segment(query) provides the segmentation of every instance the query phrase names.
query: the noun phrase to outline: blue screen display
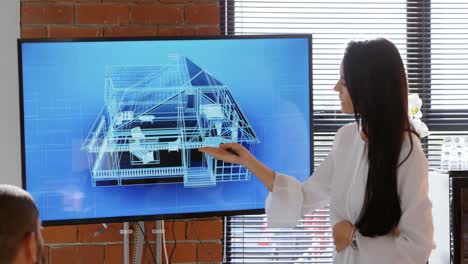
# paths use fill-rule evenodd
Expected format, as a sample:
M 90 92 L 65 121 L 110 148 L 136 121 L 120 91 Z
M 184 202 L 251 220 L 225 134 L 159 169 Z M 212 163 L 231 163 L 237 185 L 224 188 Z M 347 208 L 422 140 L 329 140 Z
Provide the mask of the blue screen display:
M 23 109 L 24 152 L 26 189 L 34 196 L 44 221 L 88 220 L 114 217 L 153 216 L 263 209 L 268 191 L 257 178 L 242 166 L 218 161 L 197 151 L 201 147 L 236 142 L 245 146 L 261 161 L 274 170 L 294 176 L 303 182 L 311 172 L 310 155 L 310 84 L 309 39 L 305 37 L 271 38 L 249 38 L 182 40 L 139 40 L 63 42 L 21 42 Z

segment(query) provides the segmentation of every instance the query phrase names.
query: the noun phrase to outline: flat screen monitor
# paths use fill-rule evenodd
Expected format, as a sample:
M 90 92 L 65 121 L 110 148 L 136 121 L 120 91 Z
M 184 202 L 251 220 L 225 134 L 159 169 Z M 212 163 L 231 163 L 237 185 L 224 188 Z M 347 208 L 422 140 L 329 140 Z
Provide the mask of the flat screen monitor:
M 248 149 L 261 161 L 276 171 L 295 176 L 302 181 L 310 175 L 312 165 L 311 142 L 311 35 L 278 35 L 274 36 L 247 36 L 219 37 L 84 39 L 19 40 L 20 107 L 22 150 L 23 187 L 34 197 L 45 225 L 54 225 L 72 223 L 88 223 L 260 213 L 264 212 L 264 204 L 268 191 L 260 181 L 243 166 L 216 160 L 199 152 L 198 148 L 232 142 L 240 143 Z

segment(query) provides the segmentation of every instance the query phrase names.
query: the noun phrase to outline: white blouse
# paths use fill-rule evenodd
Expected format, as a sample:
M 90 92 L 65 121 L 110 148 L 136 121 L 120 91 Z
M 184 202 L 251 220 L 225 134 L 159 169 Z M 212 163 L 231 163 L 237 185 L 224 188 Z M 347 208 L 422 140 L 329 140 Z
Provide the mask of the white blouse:
M 292 177 L 278 173 L 275 179 L 273 191 L 268 196 L 266 202 L 266 211 L 268 218 L 268 226 L 272 228 L 279 227 L 294 227 L 303 215 L 330 204 L 330 217 L 332 226 L 342 220 L 346 220 L 354 224 L 360 215 L 364 198 L 367 179 L 368 165 L 366 146 L 365 142 L 361 139 L 357 124 L 353 123 L 344 126 L 338 131 L 331 151 L 310 178 L 303 183 Z M 402 215 L 398 226 L 400 231 L 400 236 L 386 235 L 373 238 L 363 236 L 357 232 L 357 241 L 359 249 L 355 250 L 349 246 L 341 252 L 334 252 L 334 263 L 385 264 L 422 264 L 427 262 L 433 245 L 432 205 L 428 197 L 428 163 L 418 138 L 413 135 L 413 149 L 409 157 L 398 169 L 398 190 L 401 203 Z M 402 146 L 400 160 L 404 159 L 410 150 L 410 141 L 408 136 Z

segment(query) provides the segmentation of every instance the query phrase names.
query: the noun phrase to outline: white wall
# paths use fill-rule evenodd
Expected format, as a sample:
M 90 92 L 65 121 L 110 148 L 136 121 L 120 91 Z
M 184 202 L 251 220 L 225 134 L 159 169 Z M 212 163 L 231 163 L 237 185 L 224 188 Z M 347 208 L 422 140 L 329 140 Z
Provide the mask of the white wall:
M 429 175 L 429 197 L 432 201 L 432 209 L 434 229 L 434 240 L 436 247 L 432 252 L 429 260 L 429 264 L 448 264 L 450 261 L 450 241 L 449 218 L 449 178 L 448 174 L 441 174 L 432 171 Z
M 0 183 L 14 184 L 20 186 L 21 184 L 21 167 L 19 117 L 18 80 L 17 51 L 16 42 L 20 35 L 20 0 L 0 0 Z

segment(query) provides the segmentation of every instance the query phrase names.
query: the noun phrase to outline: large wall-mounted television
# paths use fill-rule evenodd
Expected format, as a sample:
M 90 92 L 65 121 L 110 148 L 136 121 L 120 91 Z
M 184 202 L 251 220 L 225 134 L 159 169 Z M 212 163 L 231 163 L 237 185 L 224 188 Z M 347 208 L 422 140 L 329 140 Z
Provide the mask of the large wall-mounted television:
M 264 204 L 268 191 L 245 167 L 216 160 L 199 152 L 197 148 L 231 142 L 243 144 L 260 160 L 273 169 L 296 177 L 302 181 L 310 175 L 312 166 L 311 101 L 312 97 L 311 60 L 311 35 L 276 35 L 272 36 L 242 36 L 163 38 L 22 39 L 18 40 L 19 58 L 23 186 L 34 197 L 45 225 L 107 222 L 260 213 L 264 212 Z

